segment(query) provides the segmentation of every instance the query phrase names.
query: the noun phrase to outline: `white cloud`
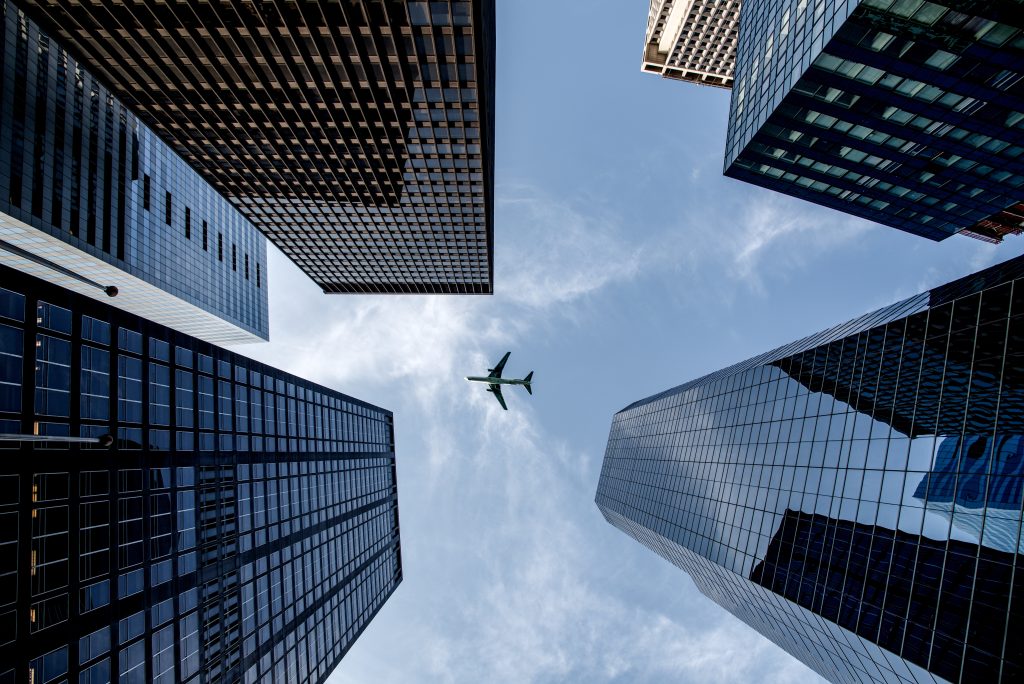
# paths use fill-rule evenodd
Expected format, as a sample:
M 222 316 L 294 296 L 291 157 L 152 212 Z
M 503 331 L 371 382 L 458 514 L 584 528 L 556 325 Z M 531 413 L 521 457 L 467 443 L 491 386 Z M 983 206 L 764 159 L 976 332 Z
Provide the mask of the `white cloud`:
M 670 570 L 668 583 L 660 591 L 685 598 L 664 611 L 636 606 L 621 598 L 621 583 L 641 583 L 646 578 L 618 572 L 618 556 L 597 544 L 606 525 L 592 502 L 593 472 L 581 473 L 577 467 L 579 455 L 541 430 L 521 412 L 500 435 L 487 429 L 465 446 L 463 456 L 476 452 L 486 455 L 473 467 L 471 478 L 458 479 L 451 490 L 466 498 L 495 501 L 485 519 L 467 520 L 460 534 L 462 548 L 445 547 L 442 557 L 421 560 L 436 570 L 454 565 L 460 570 L 437 580 L 420 583 L 431 598 L 423 603 L 424 612 L 444 615 L 444 620 L 423 621 L 408 639 L 424 647 L 410 653 L 388 673 L 378 673 L 379 682 L 399 682 L 414 671 L 418 682 L 553 682 L 576 681 L 807 682 L 806 668 L 700 596 L 682 571 Z
M 500 229 L 509 232 L 509 239 L 497 238 L 496 295 L 481 297 L 416 296 L 324 296 L 275 249 L 271 248 L 271 277 L 284 279 L 284 286 L 275 283 L 271 303 L 274 320 L 270 345 L 237 347 L 238 351 L 259 357 L 284 359 L 286 370 L 330 384 L 376 381 L 394 382 L 412 378 L 424 380 L 414 386 L 425 404 L 436 398 L 438 383 L 456 377 L 472 354 L 488 363 L 496 345 L 521 337 L 539 315 L 592 294 L 613 282 L 631 279 L 639 272 L 641 250 L 631 244 L 613 219 L 588 216 L 570 205 L 518 187 L 516 198 L 499 201 Z
M 581 307 L 612 285 L 635 279 L 649 263 L 659 268 L 671 262 L 651 249 L 659 236 L 637 239 L 612 215 L 597 216 L 525 188 L 515 188 L 498 207 L 496 296 L 490 297 L 325 297 L 278 254 L 272 256 L 272 344 L 238 350 L 396 411 L 405 582 L 332 676 L 334 682 L 373 682 L 720 681 L 760 679 L 766 662 L 783 682 L 807 678 L 806 669 L 700 596 L 682 571 L 671 571 L 663 592 L 692 597 L 683 611 L 678 602 L 663 610 L 635 605 L 621 594 L 645 578 L 620 571 L 617 558 L 594 540 L 614 534 L 592 503 L 600 453 L 579 453 L 542 428 L 530 402 L 518 402 L 506 413 L 489 396 L 461 380 L 467 368 L 487 368 L 499 353 L 541 326 L 571 322 Z
M 643 251 L 642 242 L 627 234 L 613 217 L 585 214 L 569 204 L 552 200 L 520 187 L 515 194 L 507 192 L 499 204 L 502 210 L 504 230 L 516 233 L 505 245 L 500 239 L 495 251 L 502 250 L 496 287 L 501 295 L 509 297 L 514 303 L 533 308 L 543 308 L 577 299 L 616 281 L 628 280 L 639 272 Z
M 764 289 L 763 278 L 765 272 L 785 275 L 786 271 L 804 264 L 822 253 L 850 243 L 860 238 L 874 224 L 830 210 L 770 192 L 757 190 L 751 192 L 749 201 L 743 206 L 739 226 L 735 227 L 732 238 L 726 240 L 733 254 L 729 272 L 758 291 Z

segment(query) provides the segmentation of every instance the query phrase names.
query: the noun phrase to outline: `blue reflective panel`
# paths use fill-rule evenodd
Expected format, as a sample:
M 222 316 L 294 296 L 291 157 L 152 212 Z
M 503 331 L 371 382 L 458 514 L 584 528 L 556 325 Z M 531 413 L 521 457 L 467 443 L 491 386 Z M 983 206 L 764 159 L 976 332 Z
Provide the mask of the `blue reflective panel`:
M 170 451 L 170 432 L 167 430 L 149 429 L 148 433 L 149 437 L 148 444 L 151 451 Z
M 170 425 L 170 368 L 164 365 L 150 362 L 149 367 L 149 420 L 152 425 Z
M 125 328 L 118 328 L 118 347 L 122 350 L 138 354 L 142 354 L 143 350 L 143 339 L 141 334 L 135 331 L 129 330 Z
M 106 626 L 79 639 L 79 665 L 84 664 L 102 655 L 109 653 L 111 644 L 110 635 L 110 628 Z
M 144 589 L 144 573 L 142 568 L 123 574 L 118 577 L 118 598 L 124 598 L 140 592 Z
M 0 324 L 0 411 L 21 412 L 21 389 L 23 381 L 23 331 L 6 325 Z
M 81 671 L 79 675 L 79 684 L 109 684 L 111 680 L 110 658 L 105 658 Z
M 142 363 L 139 359 L 118 354 L 118 417 L 119 421 L 139 423 L 142 419 Z
M 47 684 L 66 674 L 68 670 L 68 648 L 64 646 L 39 657 L 33 659 L 30 663 L 30 669 L 33 673 L 33 680 L 42 684 Z
M 37 306 L 36 321 L 39 327 L 56 332 L 71 335 L 72 318 L 70 310 L 46 302 L 40 301 Z
M 198 369 L 201 373 L 212 374 L 213 372 L 213 360 L 210 356 L 200 353 L 198 355 Z
M 82 331 L 81 335 L 83 340 L 94 342 L 100 345 L 109 345 L 111 328 L 109 323 L 91 317 L 86 315 L 81 316 L 82 324 Z
M 19 321 L 24 321 L 25 298 L 22 294 L 0 287 L 0 316 Z
M 110 413 L 110 361 L 108 352 L 83 344 L 81 348 L 80 397 L 80 417 L 84 419 L 101 420 L 108 420 Z
M 35 408 L 36 414 L 43 415 L 67 417 L 70 411 L 70 383 L 71 345 L 68 341 L 41 334 L 36 336 Z
M 149 340 L 149 354 L 152 359 L 160 361 L 169 362 L 170 358 L 169 354 L 170 346 L 167 342 L 156 338 L 150 337 Z
M 175 347 L 175 361 L 176 365 L 186 368 L 193 368 L 193 352 L 187 348 L 179 347 Z

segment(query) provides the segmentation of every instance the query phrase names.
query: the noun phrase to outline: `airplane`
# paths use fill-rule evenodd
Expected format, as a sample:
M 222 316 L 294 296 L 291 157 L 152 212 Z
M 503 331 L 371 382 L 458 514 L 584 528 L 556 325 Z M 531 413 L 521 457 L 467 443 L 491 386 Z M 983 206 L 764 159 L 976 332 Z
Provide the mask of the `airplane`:
M 466 376 L 467 381 L 488 383 L 489 387 L 487 391 L 493 393 L 495 397 L 504 410 L 508 410 L 504 399 L 501 392 L 501 385 L 520 385 L 524 386 L 528 393 L 532 395 L 532 389 L 531 385 L 533 374 L 532 370 L 524 379 L 502 379 L 501 374 L 511 352 L 507 352 L 495 367 L 489 370 L 489 375 L 485 377 L 475 376 Z

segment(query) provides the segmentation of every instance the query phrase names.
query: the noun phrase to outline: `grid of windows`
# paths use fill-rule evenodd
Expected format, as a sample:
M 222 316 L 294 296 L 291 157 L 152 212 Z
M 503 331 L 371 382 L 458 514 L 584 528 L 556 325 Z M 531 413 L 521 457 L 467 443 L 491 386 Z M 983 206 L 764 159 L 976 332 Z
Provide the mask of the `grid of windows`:
M 1024 261 L 1021 257 L 628 406 L 614 417 L 596 498 L 603 515 L 612 523 L 688 572 L 702 591 L 832 681 L 933 682 L 932 674 L 950 681 L 1018 681 L 1024 673 L 1024 603 L 1021 516 L 1024 509 Z
M 266 263 L 266 242 L 253 225 L 125 107 L 104 85 L 48 36 L 27 14 L 33 3 L 4 2 L 0 15 L 0 49 L 7 57 L 0 62 L 0 85 L 15 101 L 5 111 L 0 134 L 0 239 L 23 245 L 25 224 L 119 269 L 265 340 L 268 334 L 267 289 L 214 261 L 190 232 L 193 216 L 217 227 L 238 252 L 258 264 Z M 97 264 L 73 252 L 81 263 L 76 272 Z
M 728 88 L 732 85 L 736 58 L 741 4 L 739 0 L 720 2 L 709 0 L 650 0 L 645 50 L 642 68 L 645 72 L 656 73 L 666 77 L 702 84 Z
M 455 0 L 394 2 L 333 0 L 319 3 L 211 3 L 203 6 L 154 3 L 32 3 L 27 9 L 114 88 L 127 106 L 170 142 L 174 149 L 327 292 L 490 293 L 493 279 L 493 184 L 494 0 Z M 109 51 L 109 34 L 117 33 L 126 51 Z M 219 98 L 209 97 L 209 84 L 217 84 Z M 166 83 L 182 83 L 182 87 L 168 91 Z
M 998 2 L 961 3 L 918 0 L 867 0 L 830 6 L 823 0 L 753 0 L 743 4 L 741 36 L 727 142 L 725 174 L 938 241 L 958 232 L 992 242 L 1020 232 L 1024 211 L 1024 84 L 1018 67 L 1024 55 L 1021 14 L 1001 10 Z
M 0 266 L 0 324 L 21 335 L 6 335 L 3 381 L 20 384 L 15 362 L 35 390 L 55 391 L 53 377 L 67 378 L 68 399 L 47 399 L 45 420 L 32 406 L 0 404 L 0 432 L 117 437 L 114 454 L 93 444 L 1 442 L 22 452 L 0 465 L 0 552 L 12 562 L 0 564 L 0 662 L 12 667 L 18 681 L 67 681 L 256 682 L 323 681 L 402 580 L 391 413 Z M 67 354 L 46 351 L 46 360 L 66 369 L 37 376 L 23 369 L 40 363 L 35 340 L 44 335 L 65 344 Z

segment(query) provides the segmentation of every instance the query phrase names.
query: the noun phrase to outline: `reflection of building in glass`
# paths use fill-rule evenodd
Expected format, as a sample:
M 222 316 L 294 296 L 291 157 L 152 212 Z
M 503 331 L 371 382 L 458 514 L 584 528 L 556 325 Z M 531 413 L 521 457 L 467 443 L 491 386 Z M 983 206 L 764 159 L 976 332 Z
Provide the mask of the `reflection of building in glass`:
M 649 13 L 644 69 L 673 77 L 733 87 L 725 159 L 726 175 L 935 240 L 961 233 L 996 243 L 1009 234 L 1020 234 L 1024 221 L 1024 85 L 1018 68 L 1024 56 L 1024 12 L 997 0 L 971 2 L 899 0 L 864 0 L 830 3 L 796 0 L 745 0 L 741 3 L 653 0 Z M 738 41 L 731 30 L 739 13 Z
M 494 0 L 270 2 L 167 3 L 163 2 L 27 2 L 24 8 L 98 75 L 132 110 L 327 292 L 490 293 L 493 277 Z
M 214 343 L 254 342 L 268 337 L 265 240 L 251 224 L 119 101 L 113 93 L 27 17 L 18 5 L 7 2 L 0 16 L 0 87 L 4 102 L 0 123 L 0 262 Z M 100 286 L 117 286 L 118 296 L 109 300 Z
M 949 518 L 954 526 L 968 533 L 977 540 L 984 534 L 984 545 L 1009 552 L 1024 551 L 1020 538 L 1022 490 L 1024 486 L 1024 435 L 1001 435 L 996 439 L 974 435 L 960 438 L 948 437 L 940 442 L 936 453 L 934 469 L 923 478 L 913 496 L 925 502 L 928 509 L 937 511 Z
M 1016 590 L 1024 567 L 1017 553 L 1022 505 L 1021 467 L 1016 462 L 1024 426 L 1024 284 L 1024 256 L 954 282 L 628 406 L 613 421 L 596 500 L 605 518 L 689 573 L 700 590 L 832 681 L 933 681 L 932 674 L 953 681 L 1013 681 L 1023 676 L 1024 590 Z M 888 560 L 890 583 L 838 559 L 856 550 L 859 559 Z
M 749 580 L 880 646 L 951 681 L 961 679 L 961 667 L 965 667 L 964 681 L 996 681 L 999 667 L 988 654 L 1002 651 L 1007 632 L 1005 594 L 1013 582 L 1015 555 L 956 540 L 939 541 L 890 529 L 787 510 L 764 558 L 752 571 Z M 969 623 L 972 631 L 966 655 L 963 647 Z M 1009 638 L 1016 639 L 1022 635 L 1015 624 Z M 965 666 L 965 656 L 978 662 Z M 985 679 L 973 677 L 986 671 Z
M 402 580 L 392 413 L 0 266 L 0 525 L 0 682 L 322 682 Z M 72 440 L 114 436 L 113 450 Z

